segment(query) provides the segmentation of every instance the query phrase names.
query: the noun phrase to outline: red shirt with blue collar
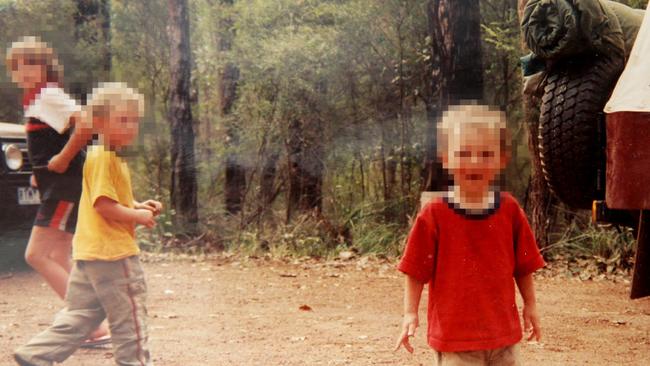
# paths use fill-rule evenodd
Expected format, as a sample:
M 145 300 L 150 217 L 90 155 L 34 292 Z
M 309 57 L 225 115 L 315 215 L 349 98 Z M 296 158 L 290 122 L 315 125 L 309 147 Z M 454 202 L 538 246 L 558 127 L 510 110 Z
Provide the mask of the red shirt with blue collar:
M 410 232 L 403 256 L 398 266 L 399 270 L 421 282 L 429 284 L 427 339 L 430 346 L 439 352 L 452 352 L 494 349 L 518 343 L 522 337 L 522 330 L 515 300 L 515 278 L 530 274 L 545 265 L 524 213 L 515 199 L 508 193 L 495 193 L 494 206 L 481 213 L 463 211 L 450 197 L 435 199 L 420 211 Z

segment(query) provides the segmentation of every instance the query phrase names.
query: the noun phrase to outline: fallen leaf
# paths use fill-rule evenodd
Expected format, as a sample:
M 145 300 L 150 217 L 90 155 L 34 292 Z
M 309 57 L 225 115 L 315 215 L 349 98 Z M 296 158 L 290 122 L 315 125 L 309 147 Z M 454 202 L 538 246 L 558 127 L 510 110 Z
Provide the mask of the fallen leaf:
M 305 304 L 299 307 L 299 310 L 304 311 L 312 311 L 312 308 L 309 306 Z

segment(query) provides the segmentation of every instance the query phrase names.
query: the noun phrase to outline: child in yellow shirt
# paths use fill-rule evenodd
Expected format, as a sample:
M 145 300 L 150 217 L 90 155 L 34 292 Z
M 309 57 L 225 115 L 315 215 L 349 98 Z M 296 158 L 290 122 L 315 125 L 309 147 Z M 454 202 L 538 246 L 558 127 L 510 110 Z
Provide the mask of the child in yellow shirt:
M 139 249 L 135 240 L 135 225 L 139 224 L 150 228 L 155 225 L 155 218 L 161 211 L 162 203 L 152 200 L 140 203 L 133 198 L 129 169 L 119 155 L 122 149 L 132 144 L 138 133 L 138 123 L 143 114 L 143 97 L 121 83 L 107 83 L 94 90 L 88 102 L 86 120 L 92 121 L 92 127 L 100 136 L 100 143 L 89 149 L 83 171 L 82 193 L 79 208 L 79 218 L 73 242 L 73 256 L 74 264 L 66 297 L 66 308 L 59 313 L 52 326 L 32 339 L 29 343 L 15 351 L 15 360 L 22 366 L 49 366 L 56 362 L 60 363 L 69 357 L 106 316 L 109 322 L 114 350 L 115 362 L 119 365 L 151 365 L 147 342 L 146 309 L 145 305 L 146 287 L 143 271 L 139 261 Z

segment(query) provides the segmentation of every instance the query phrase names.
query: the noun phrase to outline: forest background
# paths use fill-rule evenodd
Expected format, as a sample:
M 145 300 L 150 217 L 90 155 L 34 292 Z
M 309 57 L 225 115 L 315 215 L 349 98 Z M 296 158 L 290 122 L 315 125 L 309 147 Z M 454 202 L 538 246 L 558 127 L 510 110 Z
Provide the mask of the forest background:
M 4 48 L 22 35 L 36 35 L 53 45 L 65 67 L 65 89 L 82 101 L 99 81 L 124 81 L 145 95 L 147 108 L 139 144 L 130 160 L 136 197 L 158 197 L 170 208 L 162 216 L 156 229 L 139 233 L 144 249 L 195 252 L 226 249 L 286 256 L 327 256 L 363 254 L 399 256 L 410 223 L 419 206 L 420 194 L 430 178 L 431 153 L 435 150 L 434 133 L 442 68 L 433 33 L 447 25 L 436 22 L 431 6 L 445 6 L 446 0 L 50 0 L 18 1 L 0 0 L 0 40 Z M 512 159 L 502 179 L 504 188 L 512 192 L 529 213 L 531 209 L 531 164 L 527 124 L 524 116 L 519 58 L 522 54 L 517 0 L 487 0 L 478 2 L 484 100 L 505 110 L 512 135 Z M 589 222 L 588 213 L 572 211 L 554 200 L 548 214 L 548 235 L 539 239 L 546 257 L 589 265 L 593 274 L 630 270 L 634 237 L 628 230 L 597 227 Z M 0 121 L 21 122 L 20 91 L 2 74 Z M 645 8 L 647 1 L 621 1 L 635 7 Z

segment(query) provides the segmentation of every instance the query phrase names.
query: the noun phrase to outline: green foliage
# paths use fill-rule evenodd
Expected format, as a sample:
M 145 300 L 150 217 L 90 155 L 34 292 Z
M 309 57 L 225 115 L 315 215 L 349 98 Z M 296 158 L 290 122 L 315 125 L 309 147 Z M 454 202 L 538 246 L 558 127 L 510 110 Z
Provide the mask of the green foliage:
M 301 257 L 305 256 L 316 257 L 327 257 L 333 255 L 336 245 L 328 240 L 313 224 L 312 220 L 302 217 L 289 224 L 279 227 L 272 231 L 268 231 L 268 235 L 262 235 L 249 232 L 244 232 L 241 238 L 241 244 L 243 248 L 258 254 L 267 251 L 272 255 L 278 257 Z
M 351 228 L 350 232 L 355 243 L 351 246 L 340 237 L 334 237 L 324 229 L 323 223 L 305 214 L 288 224 L 284 224 L 274 227 L 265 227 L 260 230 L 238 232 L 235 237 L 226 240 L 226 249 L 250 255 L 261 255 L 267 253 L 275 257 L 302 257 L 307 256 L 323 258 L 331 258 L 337 256 L 340 251 L 352 251 L 362 255 L 371 254 L 393 257 L 400 255 L 407 232 L 405 227 L 393 223 L 383 224 L 373 220 L 366 219 L 348 223 Z
M 371 220 L 360 221 L 355 225 L 353 225 L 352 236 L 353 234 L 355 248 L 358 248 L 359 252 L 365 254 L 378 254 L 385 255 L 389 257 L 397 257 L 401 255 L 405 241 L 408 232 L 404 226 L 392 223 L 383 224 L 383 223 Z
M 195 107 L 200 195 L 202 215 L 218 215 L 222 210 L 223 160 L 226 153 L 235 153 L 248 172 L 244 211 L 233 221 L 246 223 L 259 207 L 258 196 L 261 184 L 261 170 L 265 155 L 279 153 L 275 186 L 282 192 L 270 208 L 277 211 L 284 207 L 287 175 L 285 148 L 288 121 L 294 118 L 322 123 L 306 125 L 308 129 L 319 129 L 324 148 L 322 158 L 326 167 L 323 190 L 325 216 L 336 222 L 345 222 L 352 208 L 372 203 L 379 206 L 379 214 L 364 219 L 372 222 L 359 227 L 392 227 L 404 230 L 418 200 L 425 131 L 428 121 L 424 104 L 433 98 L 429 69 L 432 58 L 429 43 L 425 2 L 388 0 L 374 2 L 360 1 L 239 0 L 232 5 L 221 1 L 195 0 L 192 4 L 193 83 L 198 97 Z M 122 1 L 114 5 L 114 35 L 116 75 L 141 86 L 153 100 L 148 121 L 152 135 L 144 140 L 144 152 L 137 165 L 137 171 L 147 177 L 139 179 L 139 187 L 158 187 L 154 192 L 164 197 L 169 168 L 165 151 L 167 144 L 167 127 L 164 122 L 166 66 L 160 62 L 168 52 L 164 37 L 164 3 Z M 510 86 L 496 93 L 494 103 L 507 106 L 512 126 L 518 131 L 513 174 L 508 175 L 508 184 L 518 192 L 523 192 L 527 177 L 525 136 L 519 122 L 520 116 L 516 73 L 517 31 L 511 29 L 513 10 L 506 6 L 506 16 L 485 12 L 486 77 L 489 88 L 502 85 L 504 76 Z M 236 104 L 232 115 L 220 115 L 221 77 L 227 64 L 235 64 L 239 71 Z M 237 126 L 240 142 L 226 150 L 224 145 L 225 125 Z M 502 60 L 490 61 L 497 57 L 506 58 L 508 70 L 504 73 Z M 155 14 L 142 21 L 143 14 Z
M 98 80 L 105 80 L 108 76 L 103 67 L 104 57 L 104 44 L 101 40 L 101 19 L 93 19 L 81 24 L 77 27 L 75 23 L 75 17 L 78 13 L 76 1 L 70 0 L 41 0 L 37 1 L 5 1 L 0 4 L 0 40 L 3 50 L 9 48 L 12 42 L 23 36 L 37 36 L 51 45 L 55 50 L 59 57 L 60 62 L 64 65 L 64 86 L 78 98 L 83 97 Z M 4 102 L 0 107 L 0 120 L 4 121 L 19 122 L 22 117 L 22 109 L 20 103 L 21 91 L 14 85 L 10 83 L 10 79 L 3 70 L 0 82 L 3 86 L 0 90 L 0 96 Z
M 169 70 L 169 44 L 166 31 L 167 21 L 167 13 L 166 2 L 160 1 L 145 1 L 123 0 L 121 1 L 112 1 L 112 37 L 111 42 L 114 60 L 114 75 L 117 80 L 121 80 L 137 88 L 146 95 L 150 107 L 155 108 L 152 112 L 158 117 L 165 114 L 165 100 L 168 92 Z
M 483 51 L 484 55 L 483 60 L 485 72 L 485 88 L 489 91 L 486 95 L 489 102 L 504 109 L 508 119 L 508 126 L 512 134 L 512 158 L 505 175 L 506 187 L 520 198 L 524 196 L 531 168 L 527 143 L 527 137 L 523 122 L 522 100 L 520 91 L 522 83 L 519 61 L 521 43 L 517 10 L 512 2 L 488 0 L 481 2 Z
M 626 228 L 618 228 L 597 226 L 590 223 L 586 224 L 578 219 L 572 221 L 555 243 L 543 249 L 543 253 L 548 258 L 567 261 L 570 272 L 584 279 L 596 278 L 602 275 L 613 275 L 628 274 L 633 267 L 635 238 L 632 229 Z
M 161 252 L 164 248 L 163 244 L 173 238 L 174 238 L 174 233 L 177 231 L 174 225 L 174 215 L 176 215 L 175 210 L 164 210 L 157 219 L 157 224 L 155 228 L 151 230 L 146 230 L 142 227 L 138 227 L 137 238 L 141 248 L 150 252 Z
M 268 251 L 277 255 L 301 255 L 331 256 L 342 250 L 398 256 L 419 200 L 427 130 L 431 123 L 426 106 L 436 102 L 438 86 L 433 82 L 438 55 L 433 55 L 427 21 L 427 2 L 415 0 L 240 0 L 236 1 L 191 0 L 192 91 L 202 235 L 189 239 L 177 235 L 172 212 L 165 212 L 154 231 L 141 230 L 139 236 L 145 249 L 200 251 L 212 245 L 256 253 Z M 136 197 L 161 199 L 168 207 L 171 168 L 169 158 L 170 133 L 167 118 L 169 83 L 169 43 L 167 39 L 167 1 L 111 0 L 111 76 L 102 69 L 101 44 L 91 40 L 99 38 L 101 27 L 97 19 L 75 28 L 76 1 L 70 0 L 0 1 L 0 38 L 6 46 L 21 35 L 36 34 L 53 44 L 66 68 L 66 86 L 82 82 L 85 87 L 110 78 L 137 87 L 146 97 L 146 113 L 137 156 L 130 160 Z M 527 187 L 530 165 L 521 107 L 520 47 L 516 2 L 505 0 L 481 1 L 484 76 L 488 102 L 505 108 L 513 138 L 512 162 L 505 174 L 506 187 L 522 198 Z M 294 118 L 304 122 L 304 128 L 315 133 L 322 147 L 323 179 L 323 211 L 317 219 L 307 214 L 288 222 L 286 213 L 289 170 L 287 160 L 288 125 Z M 565 237 L 549 249 L 550 256 L 563 253 L 576 258 L 595 260 L 605 272 L 610 265 L 623 268 L 629 264 L 628 240 L 599 229 L 570 227 Z M 243 211 L 234 217 L 225 215 L 223 205 L 224 162 L 227 154 L 236 155 L 247 171 Z M 18 90 L 4 77 L 0 95 L 6 102 L 0 108 L 0 119 L 18 121 L 21 113 Z M 224 72 L 229 65 L 238 69 L 236 102 L 230 114 L 223 114 Z M 277 153 L 276 174 L 271 184 L 277 194 L 267 206 L 260 199 L 265 161 Z M 235 128 L 239 142 L 226 144 L 227 128 Z M 632 6 L 643 7 L 647 1 L 628 1 Z

